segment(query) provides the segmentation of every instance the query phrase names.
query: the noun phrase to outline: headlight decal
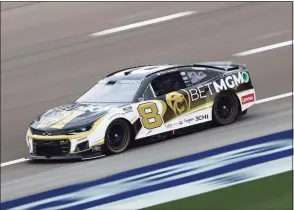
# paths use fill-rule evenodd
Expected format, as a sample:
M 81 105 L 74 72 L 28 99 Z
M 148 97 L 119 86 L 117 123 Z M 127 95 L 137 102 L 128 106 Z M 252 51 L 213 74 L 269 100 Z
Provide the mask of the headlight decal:
M 88 126 L 84 127 L 72 130 L 68 131 L 67 135 L 68 134 L 69 135 L 73 135 L 84 132 L 88 131 L 93 127 L 91 126 Z

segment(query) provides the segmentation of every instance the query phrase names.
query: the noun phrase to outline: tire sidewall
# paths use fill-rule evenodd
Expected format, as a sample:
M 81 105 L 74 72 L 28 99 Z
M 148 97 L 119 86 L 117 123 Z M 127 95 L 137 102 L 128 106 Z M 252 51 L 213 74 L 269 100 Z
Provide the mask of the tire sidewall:
M 129 124 L 124 120 L 120 119 L 117 119 L 112 122 L 111 123 L 108 127 L 105 134 L 105 149 L 106 154 L 116 154 L 124 152 L 129 146 L 131 141 L 131 129 Z M 119 149 L 113 149 L 109 143 L 110 140 L 109 140 L 107 135 L 111 127 L 116 124 L 118 124 L 125 127 L 124 135 L 127 135 L 126 140 L 126 141 L 123 146 Z
M 217 95 L 215 99 L 212 111 L 213 119 L 214 124 L 221 125 L 227 125 L 233 123 L 236 119 L 239 113 L 239 102 L 237 96 L 232 92 L 226 91 Z M 216 108 L 220 98 L 224 96 L 228 96 L 233 100 L 234 104 L 234 111 L 232 115 L 229 119 L 225 120 L 220 118 L 217 113 Z

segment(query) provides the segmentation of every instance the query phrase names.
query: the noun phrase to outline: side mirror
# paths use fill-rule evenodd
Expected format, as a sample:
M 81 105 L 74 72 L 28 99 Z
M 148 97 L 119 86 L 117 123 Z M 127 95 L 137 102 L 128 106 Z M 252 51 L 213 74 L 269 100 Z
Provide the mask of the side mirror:
M 138 101 L 142 102 L 143 100 L 144 102 L 144 98 L 139 98 Z

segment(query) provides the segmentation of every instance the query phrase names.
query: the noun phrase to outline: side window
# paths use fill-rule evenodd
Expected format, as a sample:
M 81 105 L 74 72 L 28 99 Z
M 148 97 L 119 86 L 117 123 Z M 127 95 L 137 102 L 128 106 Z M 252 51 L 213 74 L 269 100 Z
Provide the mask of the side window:
M 155 94 L 157 97 L 160 96 L 167 94 L 173 91 L 175 91 L 186 88 L 185 82 L 183 81 L 182 77 L 179 72 L 173 72 L 171 73 L 163 74 L 152 81 L 152 83 L 151 83 L 154 90 Z
M 155 97 L 152 89 L 151 84 L 149 84 L 143 94 L 143 99 L 144 101 L 149 100 L 151 100 Z

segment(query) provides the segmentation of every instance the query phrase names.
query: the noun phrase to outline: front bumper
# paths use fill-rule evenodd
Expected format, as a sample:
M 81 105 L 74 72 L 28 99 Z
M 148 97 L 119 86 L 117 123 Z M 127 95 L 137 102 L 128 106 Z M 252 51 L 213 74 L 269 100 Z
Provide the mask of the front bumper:
M 33 160 L 86 160 L 91 159 L 100 158 L 105 156 L 104 152 L 101 150 L 102 151 L 97 151 L 93 152 L 92 150 L 86 150 L 88 151 L 77 153 L 79 154 L 71 154 L 60 156 L 49 156 L 51 155 L 43 156 L 31 154 L 27 157 L 26 158 L 26 159 Z
M 67 139 L 63 139 L 65 140 L 33 140 L 31 141 L 32 145 L 32 149 L 27 159 L 36 160 L 65 160 L 76 159 L 83 160 L 96 158 L 104 156 L 104 145 L 98 145 L 90 147 L 89 146 L 88 141 L 83 142 L 84 147 L 80 147 L 78 151 L 72 152 L 72 148 L 76 148 L 76 144 L 70 145 L 72 144 L 71 140 Z M 81 145 L 83 144 L 78 144 Z

